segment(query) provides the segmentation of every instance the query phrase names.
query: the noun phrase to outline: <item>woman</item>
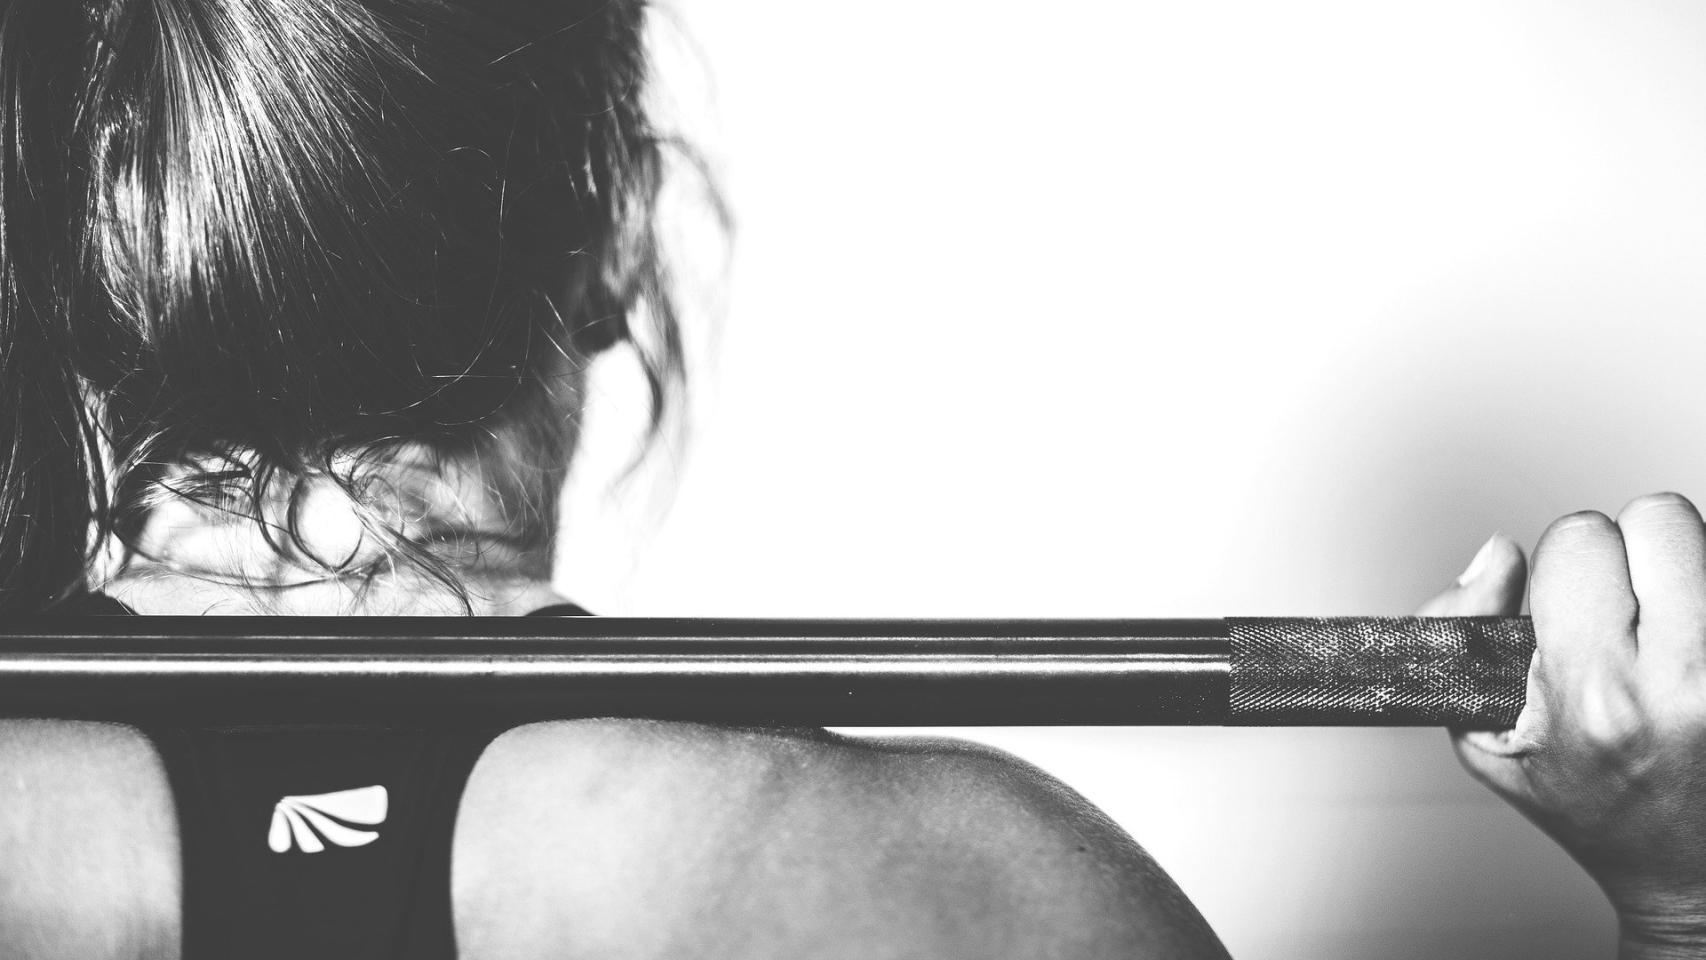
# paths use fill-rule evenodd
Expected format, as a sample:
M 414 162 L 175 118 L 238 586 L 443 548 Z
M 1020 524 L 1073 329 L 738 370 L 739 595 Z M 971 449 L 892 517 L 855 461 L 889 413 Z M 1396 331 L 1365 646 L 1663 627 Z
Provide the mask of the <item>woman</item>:
M 575 614 L 548 586 L 556 491 L 574 451 L 586 361 L 619 343 L 643 358 L 659 418 L 681 389 L 680 344 L 651 225 L 665 146 L 640 109 L 642 7 L 633 1 L 576 0 L 15 0 L 0 17 L 0 271 L 0 387 L 15 414 L 0 476 L 0 597 L 10 612 Z M 0 949 L 24 957 L 1224 956 L 1216 938 L 1162 870 L 1106 818 L 1046 776 L 991 751 L 952 742 L 846 742 L 822 733 L 604 721 L 540 724 L 509 731 L 387 727 L 143 729 L 13 720 L 0 727 Z M 1470 764 L 1580 853 L 1629 920 L 1630 954 L 1692 934 L 1695 850 L 1655 857 L 1658 839 L 1689 828 L 1703 786 L 1686 775 L 1706 719 L 1657 686 L 1687 672 L 1640 673 L 1655 629 L 1683 655 L 1702 634 L 1701 522 L 1684 501 L 1664 498 L 1618 520 L 1579 518 L 1550 532 L 1537 558 L 1534 604 L 1543 642 L 1529 708 L 1515 734 L 1465 736 Z M 1512 612 L 1521 599 L 1522 558 L 1512 543 L 1498 541 L 1430 613 Z

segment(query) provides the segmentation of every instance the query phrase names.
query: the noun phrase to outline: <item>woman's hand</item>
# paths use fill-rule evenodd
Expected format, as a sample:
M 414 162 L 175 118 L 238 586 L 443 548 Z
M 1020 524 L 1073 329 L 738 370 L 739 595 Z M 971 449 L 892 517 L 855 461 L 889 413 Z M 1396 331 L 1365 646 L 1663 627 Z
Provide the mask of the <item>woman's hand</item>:
M 1659 493 L 1632 501 L 1614 521 L 1594 512 L 1569 515 L 1553 523 L 1537 545 L 1530 594 L 1538 648 L 1529 672 L 1527 702 L 1512 732 L 1460 732 L 1454 736 L 1460 759 L 1473 774 L 1542 827 L 1572 854 L 1604 889 L 1621 917 L 1624 958 L 1706 956 L 1706 527 L 1694 506 L 1682 496 Z M 1496 536 L 1459 584 L 1422 608 L 1423 615 L 1515 614 L 1520 604 L 1523 563 L 1519 549 Z

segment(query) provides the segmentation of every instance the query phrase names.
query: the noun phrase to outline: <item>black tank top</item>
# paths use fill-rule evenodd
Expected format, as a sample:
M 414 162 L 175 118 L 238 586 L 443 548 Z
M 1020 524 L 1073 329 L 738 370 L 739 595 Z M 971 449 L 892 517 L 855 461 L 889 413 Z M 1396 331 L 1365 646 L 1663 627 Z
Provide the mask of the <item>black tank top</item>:
M 178 813 L 183 881 L 183 960 L 455 960 L 456 950 L 451 904 L 450 858 L 456 813 L 466 780 L 482 751 L 501 728 L 450 729 L 403 725 L 276 724 L 146 728 L 164 763 Z M 66 612 L 130 614 L 121 603 L 93 594 L 66 607 Z M 568 603 L 533 612 L 541 616 L 587 616 L 587 611 Z

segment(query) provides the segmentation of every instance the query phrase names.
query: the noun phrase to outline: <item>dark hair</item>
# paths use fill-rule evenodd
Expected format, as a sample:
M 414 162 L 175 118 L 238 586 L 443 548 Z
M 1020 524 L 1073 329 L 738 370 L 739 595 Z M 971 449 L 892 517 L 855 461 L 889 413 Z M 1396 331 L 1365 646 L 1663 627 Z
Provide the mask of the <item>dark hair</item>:
M 102 538 L 131 536 L 166 477 L 190 462 L 202 464 L 180 494 L 247 498 L 252 517 L 279 482 L 329 476 L 359 499 L 363 469 L 409 444 L 461 456 L 501 443 L 526 451 L 558 479 L 574 443 L 580 366 L 595 352 L 622 341 L 638 350 L 651 387 L 654 434 L 683 383 L 682 345 L 653 226 L 667 144 L 642 110 L 644 5 L 637 0 L 12 0 L 0 15 L 0 379 L 9 432 L 0 461 L 0 611 L 38 610 L 74 590 Z M 305 551 L 290 511 L 274 547 Z M 553 495 L 531 506 L 548 520 Z

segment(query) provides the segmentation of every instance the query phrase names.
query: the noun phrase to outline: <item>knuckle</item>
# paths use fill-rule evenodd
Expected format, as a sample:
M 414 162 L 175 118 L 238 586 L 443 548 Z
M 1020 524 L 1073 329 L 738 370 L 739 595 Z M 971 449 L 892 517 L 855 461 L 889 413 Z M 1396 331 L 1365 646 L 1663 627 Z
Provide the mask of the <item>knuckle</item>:
M 1636 698 L 1623 685 L 1602 683 L 1585 686 L 1576 700 L 1575 725 L 1580 741 L 1593 753 L 1607 759 L 1626 758 L 1639 753 L 1650 738 L 1650 725 Z
M 1621 534 L 1616 524 L 1602 512 L 1589 510 L 1568 514 L 1552 522 L 1543 534 L 1536 548 L 1538 554 L 1563 550 L 1567 552 L 1602 549 L 1614 544 L 1621 546 Z
M 1574 561 L 1596 561 L 1613 555 L 1620 556 L 1624 553 L 1623 535 L 1616 524 L 1604 514 L 1597 511 L 1583 511 L 1560 517 L 1549 526 L 1538 542 L 1535 553 L 1535 568 L 1537 572 L 1549 568 L 1557 568 L 1560 560 L 1571 561 L 1564 566 L 1574 566 Z
M 1617 522 L 1620 527 L 1634 525 L 1683 523 L 1697 526 L 1701 521 L 1701 516 L 1695 505 L 1687 498 L 1675 492 L 1659 492 L 1641 496 L 1630 501 L 1619 513 Z
M 1603 513 L 1593 510 L 1586 510 L 1568 514 L 1557 519 L 1547 529 L 1544 536 L 1548 538 L 1563 536 L 1590 536 L 1594 534 L 1610 532 L 1615 526 L 1612 520 Z

